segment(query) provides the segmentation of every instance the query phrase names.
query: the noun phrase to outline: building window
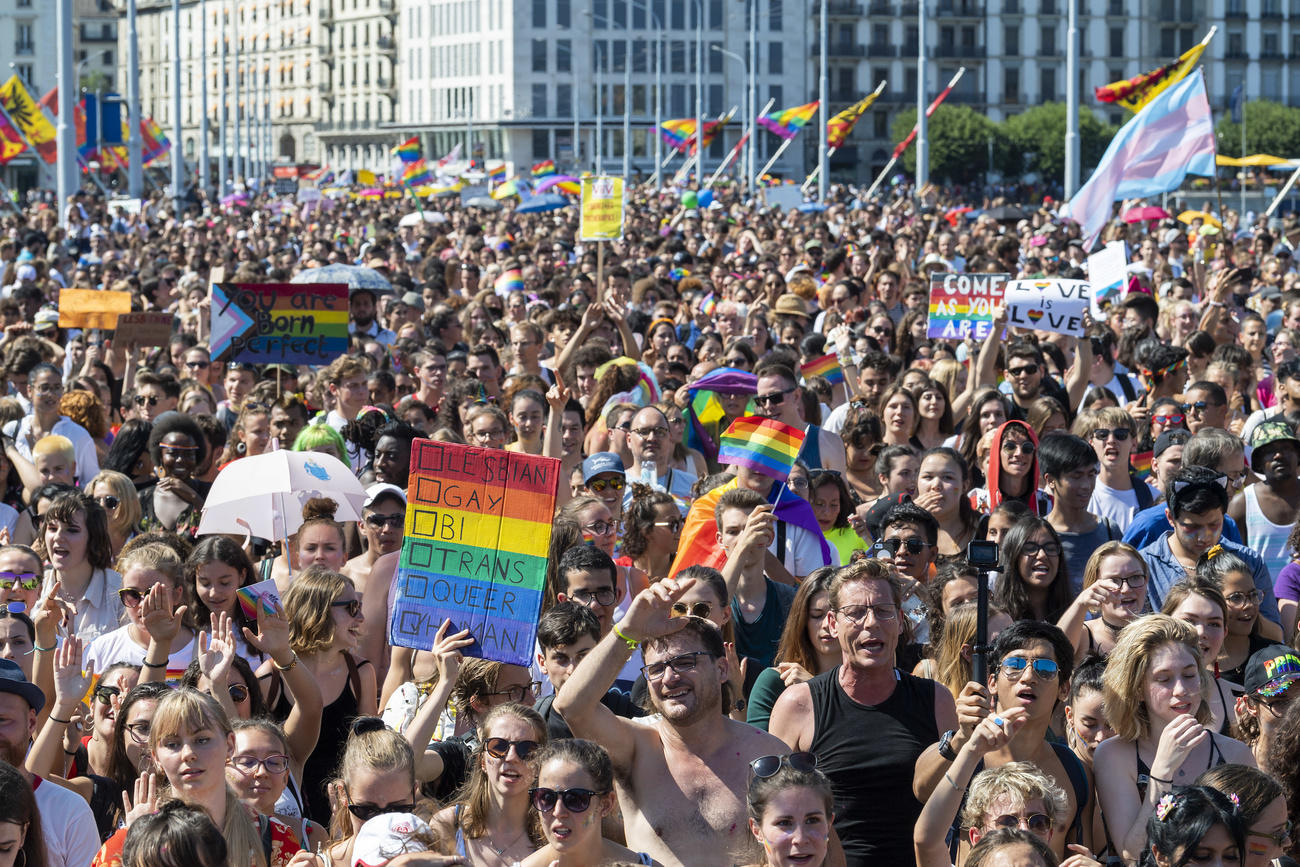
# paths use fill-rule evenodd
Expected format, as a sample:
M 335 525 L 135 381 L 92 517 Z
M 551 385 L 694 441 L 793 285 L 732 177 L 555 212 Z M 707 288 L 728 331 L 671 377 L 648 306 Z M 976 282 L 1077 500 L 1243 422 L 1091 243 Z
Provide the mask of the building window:
M 708 61 L 707 70 L 709 74 L 722 74 L 725 56 L 721 52 L 722 46 L 722 42 L 710 42 L 706 48 L 706 52 L 708 56 Z
M 779 42 L 774 42 L 769 44 L 769 73 L 773 75 L 781 75 L 784 73 L 783 54 L 783 44 Z
M 572 72 L 572 42 L 568 39 L 560 39 L 556 41 L 556 72 Z
M 612 10 L 613 24 L 615 28 L 622 30 L 626 29 L 627 23 L 627 0 L 613 0 L 612 5 Z
M 632 29 L 645 29 L 647 25 L 647 21 L 646 6 L 639 0 L 632 5 Z
M 550 131 L 546 129 L 534 129 L 531 134 L 532 140 L 532 152 L 534 160 L 538 160 L 548 157 L 550 153 Z
M 593 29 L 604 29 L 609 26 L 608 15 L 608 8 L 607 0 L 593 0 L 592 9 L 592 13 Z
M 547 25 L 547 0 L 533 0 L 532 5 L 532 26 L 537 29 L 544 29 Z
M 636 73 L 644 73 L 648 71 L 650 63 L 649 57 L 649 53 L 652 48 L 657 50 L 657 43 L 649 43 L 639 40 L 632 43 L 632 71 Z
M 724 27 L 723 18 L 723 5 L 722 0 L 707 0 L 708 12 L 708 17 L 706 27 L 715 30 L 720 30 Z
M 888 132 L 889 116 L 887 112 L 873 112 L 873 137 L 879 139 L 888 138 Z
M 571 25 L 570 0 L 555 0 L 555 15 L 556 27 L 562 29 L 568 29 Z
M 1020 101 L 1020 70 L 1017 68 L 1006 68 L 1004 71 L 1004 85 L 1003 102 L 1010 104 L 1018 104 Z
M 1056 100 L 1056 68 L 1042 68 L 1040 71 L 1040 102 L 1048 102 Z
M 784 0 L 769 0 L 770 4 L 769 9 L 769 29 L 773 31 L 781 31 L 783 28 L 783 4 Z
M 723 86 L 720 84 L 710 84 L 708 88 L 705 110 L 706 115 L 716 115 L 722 111 L 724 99 L 723 92 Z
M 561 117 L 573 115 L 572 92 L 572 86 L 569 84 L 557 84 L 556 95 L 556 102 L 555 115 Z
M 620 39 L 611 41 L 612 52 L 613 56 L 612 71 L 616 73 L 621 73 L 625 71 L 627 59 L 626 57 L 627 47 L 627 41 Z
M 531 41 L 532 53 L 532 72 L 547 72 L 547 44 L 545 39 L 534 39 Z
M 1113 57 L 1121 57 L 1125 56 L 1124 45 L 1124 29 L 1121 27 L 1111 27 L 1109 30 L 1109 54 Z
M 1056 31 L 1055 27 L 1050 25 L 1041 27 L 1041 42 L 1040 55 L 1056 54 Z
M 541 84 L 533 84 L 531 89 L 532 103 L 532 114 L 536 117 L 543 117 L 547 116 L 547 85 L 543 83 Z
M 1018 25 L 1006 25 L 1004 28 L 1004 54 L 1013 56 L 1021 54 L 1019 45 L 1020 41 L 1019 36 L 1020 30 Z
M 685 14 L 686 0 L 671 0 L 670 11 L 670 20 L 669 25 L 670 29 L 683 30 L 686 28 L 686 19 Z
M 681 41 L 671 41 L 669 49 L 669 66 L 670 72 L 680 74 L 685 72 L 686 60 L 685 61 L 686 49 L 686 44 Z
M 1162 28 L 1160 31 L 1160 52 L 1162 56 L 1171 56 L 1176 53 L 1176 41 L 1177 31 L 1171 28 Z
M 1244 45 L 1244 35 L 1240 32 L 1229 32 L 1228 37 L 1227 56 L 1230 58 L 1244 58 L 1246 55 Z
M 670 105 L 669 113 L 675 116 L 682 116 L 686 114 L 687 110 L 686 89 L 684 85 L 680 84 L 674 84 L 669 87 Z

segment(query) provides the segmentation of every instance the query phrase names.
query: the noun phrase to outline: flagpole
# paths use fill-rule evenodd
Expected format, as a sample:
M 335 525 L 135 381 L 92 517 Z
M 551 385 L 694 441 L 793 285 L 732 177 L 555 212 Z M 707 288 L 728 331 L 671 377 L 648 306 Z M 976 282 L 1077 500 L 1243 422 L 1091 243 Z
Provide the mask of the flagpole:
M 1300 177 L 1300 166 L 1297 166 L 1296 170 L 1293 172 L 1285 185 L 1269 206 L 1265 213 L 1266 217 L 1270 218 Z
M 917 119 L 913 131 L 917 141 L 915 183 L 918 194 L 929 181 L 929 164 L 928 115 L 933 109 L 925 109 L 926 102 L 927 66 L 926 0 L 919 0 L 918 9 L 917 107 Z
M 769 172 L 772 166 L 777 162 L 784 152 L 792 143 L 795 139 L 785 139 L 781 145 L 775 153 L 757 174 L 758 179 Z
M 1215 150 L 1214 164 L 1215 168 L 1212 176 L 1212 180 L 1216 195 L 1219 216 L 1222 221 L 1225 215 L 1222 201 L 1221 188 L 1218 175 L 1219 171 L 1217 163 L 1217 136 L 1212 136 Z M 1203 64 L 1199 69 L 1203 82 L 1203 86 L 1209 87 L 1205 83 L 1205 72 Z
M 1078 98 L 1079 80 L 1077 71 L 1078 65 L 1078 37 L 1077 10 L 1078 0 L 1066 0 L 1068 7 L 1067 21 L 1066 98 L 1067 125 L 1065 138 L 1064 197 L 1067 202 L 1078 188 L 1080 180 L 1079 116 Z
M 704 188 L 710 188 L 727 167 L 737 158 L 755 131 L 753 118 L 749 125 L 743 132 L 740 141 L 706 183 Z M 770 99 L 758 116 L 764 116 L 775 105 L 775 99 Z M 741 166 L 743 172 L 744 163 L 742 159 Z
M 829 33 L 827 0 L 821 0 L 819 26 L 820 30 L 819 51 L 819 109 L 825 109 L 828 105 L 828 44 Z M 828 132 L 826 123 L 822 122 L 819 126 L 818 153 L 818 168 L 820 172 L 818 183 L 818 202 L 824 202 L 827 194 L 826 178 L 828 158 Z M 921 35 L 921 44 L 924 45 L 924 31 Z
M 1245 105 L 1246 101 L 1245 80 L 1243 79 L 1240 105 L 1241 111 L 1240 135 L 1241 141 L 1241 156 L 1243 163 L 1241 169 L 1239 227 L 1245 219 L 1246 209 L 1246 184 L 1247 166 L 1244 161 L 1247 155 L 1246 142 L 1246 126 Z
M 57 213 L 59 226 L 67 226 L 68 199 L 81 188 L 77 162 L 76 133 L 73 118 L 76 107 L 76 98 L 79 88 L 74 79 L 73 39 L 74 21 L 72 0 L 57 0 L 56 15 L 56 26 L 59 33 L 56 54 L 61 95 L 57 117 L 56 162 Z
M 921 118 L 918 117 L 918 123 L 904 140 L 896 148 L 889 161 L 873 183 L 863 198 L 868 199 L 880 185 L 913 140 L 918 134 L 918 129 Z M 946 87 L 935 99 L 922 115 L 929 117 L 944 100 L 965 73 L 966 69 L 964 66 L 959 68 Z
M 820 173 L 820 164 L 810 173 L 801 186 L 801 190 L 805 190 Z M 877 86 L 871 95 L 873 104 L 875 98 L 878 98 L 879 94 L 883 92 L 888 83 L 888 79 L 883 79 Z M 827 155 L 827 160 L 839 150 L 839 146 L 829 148 Z M 861 112 L 854 120 L 854 124 L 861 118 Z M 828 125 L 831 120 L 840 115 L 836 115 L 826 121 Z

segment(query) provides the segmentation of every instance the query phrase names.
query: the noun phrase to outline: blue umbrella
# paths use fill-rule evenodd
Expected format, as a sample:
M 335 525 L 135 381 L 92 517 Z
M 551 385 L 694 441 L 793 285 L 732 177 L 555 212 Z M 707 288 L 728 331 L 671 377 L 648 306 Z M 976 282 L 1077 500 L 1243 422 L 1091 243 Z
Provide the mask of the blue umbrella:
M 827 209 L 827 205 L 819 202 L 805 202 L 798 206 L 798 210 L 803 213 L 822 212 Z
M 539 213 L 552 211 L 569 206 L 569 201 L 564 197 L 557 194 L 544 194 L 532 196 L 522 200 L 515 208 L 516 213 Z
M 304 270 L 293 277 L 290 282 L 297 284 L 327 283 L 332 284 L 347 284 L 350 290 L 364 289 L 383 294 L 392 292 L 391 282 L 379 272 L 367 267 L 336 263 L 322 267 Z

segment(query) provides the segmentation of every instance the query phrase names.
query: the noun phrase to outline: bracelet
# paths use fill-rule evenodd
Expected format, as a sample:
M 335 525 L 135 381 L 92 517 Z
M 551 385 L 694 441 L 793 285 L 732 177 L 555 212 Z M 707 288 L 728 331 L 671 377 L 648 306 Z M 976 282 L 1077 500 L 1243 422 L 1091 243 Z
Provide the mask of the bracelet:
M 621 631 L 618 625 L 614 625 L 611 630 L 615 636 L 624 642 L 629 650 L 636 650 L 640 645 L 641 643 L 631 638 Z
M 65 750 L 62 751 L 66 754 L 64 755 L 72 756 L 76 756 L 78 753 L 78 751 L 69 751 L 65 749 Z
M 57 644 L 49 647 L 43 647 L 34 644 L 33 647 L 34 650 L 40 652 L 51 652 L 57 650 Z
M 1148 780 L 1154 782 L 1159 783 L 1165 785 L 1172 785 L 1173 783 L 1172 778 L 1167 780 L 1155 777 L 1154 775 L 1148 774 Z
M 166 669 L 168 662 L 156 663 L 152 663 L 146 660 L 143 663 L 143 667 L 151 669 Z
M 955 791 L 960 792 L 964 790 L 960 787 L 952 780 L 949 772 L 945 772 L 944 779 L 953 787 Z
M 272 657 L 272 665 L 278 670 L 282 672 L 287 672 L 296 667 L 299 661 L 299 658 L 296 652 L 290 651 L 293 655 L 292 661 L 286 666 L 282 666 L 275 662 Z
M 71 719 L 66 720 L 57 718 L 51 715 L 47 719 L 52 722 L 64 725 L 71 725 Z

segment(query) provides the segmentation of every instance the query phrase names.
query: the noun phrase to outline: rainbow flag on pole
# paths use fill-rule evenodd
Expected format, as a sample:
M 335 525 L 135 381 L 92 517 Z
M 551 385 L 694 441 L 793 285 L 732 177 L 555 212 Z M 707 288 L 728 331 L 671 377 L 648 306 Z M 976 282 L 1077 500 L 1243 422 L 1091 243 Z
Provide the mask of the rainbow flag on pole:
M 520 269 L 509 269 L 500 274 L 494 284 L 494 292 L 498 295 L 503 297 L 513 291 L 521 291 L 525 290 L 525 286 Z
M 831 385 L 837 385 L 844 382 L 844 373 L 837 356 L 833 353 L 814 359 L 802 365 L 800 369 L 805 382 L 815 376 L 823 376 Z
M 735 420 L 721 437 L 718 463 L 744 466 L 782 482 L 786 480 L 796 461 L 805 436 L 803 431 L 774 419 L 757 416 L 745 416 Z
M 431 184 L 434 180 L 423 158 L 418 158 L 407 164 L 401 178 L 401 183 L 411 187 Z
M 785 109 L 758 118 L 758 123 L 784 139 L 792 139 L 812 118 L 817 112 L 819 105 L 819 101 L 814 101 L 806 104 Z
M 506 178 L 506 168 L 505 163 L 501 163 L 488 170 L 488 176 L 490 180 L 497 183 L 504 182 Z
M 535 164 L 531 167 L 531 173 L 534 179 L 540 179 L 557 173 L 555 165 L 553 160 L 548 159 Z
M 404 163 L 411 163 L 420 159 L 420 149 L 419 138 L 414 136 L 392 148 L 391 153 L 396 156 Z

